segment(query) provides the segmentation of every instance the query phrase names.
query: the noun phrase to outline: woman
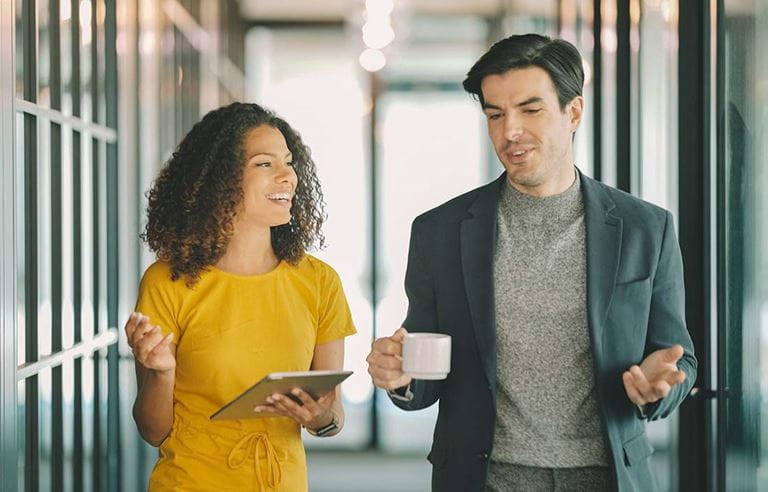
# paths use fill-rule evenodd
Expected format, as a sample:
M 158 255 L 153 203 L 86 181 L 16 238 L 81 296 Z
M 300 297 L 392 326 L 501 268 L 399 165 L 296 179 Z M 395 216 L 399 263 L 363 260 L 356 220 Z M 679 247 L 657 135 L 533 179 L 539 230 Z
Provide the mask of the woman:
M 270 406 L 256 410 L 273 412 L 274 417 L 212 422 L 209 415 L 270 372 L 342 369 L 345 337 L 355 332 L 340 280 L 332 268 L 304 252 L 313 245 L 322 246 L 323 200 L 314 164 L 298 134 L 281 118 L 255 104 L 236 103 L 210 112 L 186 135 L 149 192 L 148 221 L 143 237 L 159 259 L 146 270 L 140 285 L 137 306 L 126 325 L 126 333 L 136 359 L 138 390 L 133 415 L 143 439 L 161 450 L 150 479 L 149 490 L 307 490 L 305 457 L 299 427 L 332 435 L 342 429 L 344 414 L 338 389 L 316 400 L 299 390 L 296 395 L 304 404 L 298 405 L 283 395 L 273 395 Z

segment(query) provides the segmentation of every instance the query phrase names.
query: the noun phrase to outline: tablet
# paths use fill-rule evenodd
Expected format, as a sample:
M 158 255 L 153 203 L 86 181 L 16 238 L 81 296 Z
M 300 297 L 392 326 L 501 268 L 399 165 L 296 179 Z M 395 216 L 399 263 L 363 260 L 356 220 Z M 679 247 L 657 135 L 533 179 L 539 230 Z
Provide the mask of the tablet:
M 295 388 L 300 388 L 316 399 L 332 390 L 345 379 L 351 375 L 353 371 L 314 370 L 316 371 L 271 373 L 214 413 L 209 419 L 214 420 L 248 419 L 266 417 L 275 417 L 275 413 L 265 412 L 254 412 L 254 407 L 261 405 L 267 405 L 266 398 L 271 395 L 277 393 L 283 394 L 298 402 L 297 397 L 289 392 Z

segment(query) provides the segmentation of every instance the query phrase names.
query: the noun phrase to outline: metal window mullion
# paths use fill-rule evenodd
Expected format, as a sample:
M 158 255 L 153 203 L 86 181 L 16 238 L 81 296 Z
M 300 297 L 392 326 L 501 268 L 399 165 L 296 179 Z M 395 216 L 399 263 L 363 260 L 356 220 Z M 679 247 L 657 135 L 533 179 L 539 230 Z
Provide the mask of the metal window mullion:
M 711 352 L 712 346 L 708 334 L 712 322 L 711 315 L 712 304 L 710 279 L 712 254 L 710 243 L 711 204 L 709 195 L 712 160 L 709 150 L 710 133 L 709 128 L 711 116 L 708 103 L 712 82 L 709 76 L 709 33 L 708 28 L 709 6 L 697 0 L 681 0 L 678 26 L 679 52 L 685 55 L 678 58 L 678 114 L 685 117 L 688 124 L 678 126 L 678 146 L 679 240 L 684 266 L 686 320 L 699 360 L 697 380 L 699 387 L 712 388 L 709 376 L 710 365 L 717 354 Z M 710 474 L 701 472 L 717 465 L 713 455 L 717 451 L 707 447 L 709 412 L 713 404 L 706 400 L 688 399 L 679 410 L 679 490 L 719 491 Z
M 18 461 L 18 387 L 14 372 L 18 360 L 16 323 L 17 319 L 17 255 L 20 249 L 16 232 L 16 215 L 18 192 L 16 185 L 17 168 L 14 156 L 17 133 L 15 118 L 12 102 L 15 97 L 16 77 L 16 66 L 23 60 L 14 60 L 16 44 L 15 31 L 16 27 L 15 2 L 3 1 L 0 5 L 0 63 L 3 67 L 0 77 L 0 133 L 7 143 L 0 148 L 0 191 L 4 200 L 0 215 L 0 228 L 3 240 L 0 244 L 0 490 L 18 490 Z
M 379 113 L 379 103 L 382 91 L 382 84 L 376 72 L 371 72 L 369 77 L 370 105 L 368 130 L 369 134 L 368 148 L 369 156 L 369 181 L 370 207 L 369 211 L 370 227 L 370 260 L 369 267 L 371 272 L 370 285 L 370 300 L 372 315 L 372 337 L 374 341 L 378 335 L 378 325 L 377 318 L 380 298 L 379 283 L 380 279 L 379 262 L 380 251 L 379 244 L 380 233 L 379 228 L 380 220 L 379 205 L 380 200 L 379 161 L 377 136 L 380 130 Z M 372 395 L 370 418 L 370 436 L 369 447 L 376 450 L 381 444 L 379 428 L 380 417 L 378 409 L 378 400 L 380 392 L 374 391 Z
M 714 203 L 716 212 L 709 222 L 715 219 L 714 230 L 715 242 L 707 260 L 715 267 L 715 279 L 708 290 L 716 311 L 709 324 L 710 344 L 704 356 L 711 366 L 705 373 L 705 382 L 708 388 L 720 388 L 728 392 L 728 354 L 727 345 L 729 329 L 727 306 L 729 291 L 727 230 L 728 198 L 728 173 L 726 169 L 726 78 L 726 45 L 725 18 L 727 14 L 723 0 L 717 0 L 716 4 L 705 19 L 704 25 L 710 28 L 705 34 L 704 44 L 712 49 L 704 66 L 703 75 L 711 74 L 710 83 L 705 85 L 705 93 L 715 98 L 710 104 L 707 128 L 716 135 L 713 143 L 710 137 L 710 165 L 715 166 L 714 173 Z M 722 397 L 708 409 L 706 427 L 709 431 L 705 444 L 708 450 L 712 450 L 706 461 L 711 489 L 724 491 L 728 487 L 726 461 L 728 453 L 727 445 L 717 445 L 724 440 L 728 427 L 728 409 L 733 403 Z M 741 207 L 737 213 L 746 215 L 747 211 Z
M 599 0 L 593 0 L 593 38 L 594 42 L 593 53 L 593 76 L 592 78 L 593 90 L 593 178 L 599 181 L 602 181 L 602 169 L 603 165 L 602 158 L 602 96 L 602 41 L 601 37 L 602 23 L 602 2 Z
M 143 15 L 144 10 L 149 10 L 151 6 L 141 0 L 133 0 L 136 6 L 137 30 L 137 43 L 135 47 L 137 90 L 134 95 L 133 106 L 137 116 L 135 122 L 135 149 L 138 160 L 136 185 L 133 191 L 137 197 L 143 197 L 143 182 L 147 161 L 145 148 L 155 149 L 159 140 L 159 132 L 155 132 L 154 136 L 155 140 L 147 142 L 143 137 L 147 129 L 144 125 L 147 120 L 152 121 L 156 126 L 159 122 L 158 108 L 162 111 L 159 105 L 159 98 L 156 93 L 150 91 L 149 87 L 155 87 L 159 78 L 159 53 L 154 50 L 150 53 L 143 53 L 139 46 L 140 41 L 147 31 L 157 33 L 157 28 L 154 22 L 147 25 Z M 136 447 L 136 458 L 138 465 L 134 472 L 140 477 L 147 477 L 150 473 L 147 465 L 149 454 L 147 447 L 140 442 Z M 141 230 L 143 209 L 143 201 L 138 198 L 140 206 L 135 208 L 134 220 L 138 222 L 135 230 Z M 142 266 L 142 248 L 135 248 L 135 265 Z M 142 103 L 147 103 L 156 110 L 148 114 L 142 110 Z M 161 9 L 154 5 L 155 12 L 160 13 Z M 147 82 L 151 75 L 152 83 Z M 140 270 L 134 273 L 140 275 Z
M 52 354 L 62 350 L 62 183 L 62 129 L 59 123 L 52 122 L 50 131 L 51 198 L 50 206 L 51 222 L 51 301 L 52 305 L 51 344 Z M 63 410 L 63 393 L 62 366 L 57 366 L 52 368 L 51 456 L 51 486 L 53 491 L 63 490 L 64 479 Z M 59 2 L 54 0 L 50 4 L 49 39 L 51 109 L 61 110 L 61 92 L 60 19 Z
M 116 328 L 111 328 L 88 340 L 74 345 L 68 348 L 47 356 L 39 358 L 38 361 L 25 364 L 18 366 L 16 373 L 17 380 L 21 381 L 32 375 L 38 374 L 49 368 L 54 368 L 60 366 L 67 360 L 73 360 L 80 357 L 90 357 L 97 351 L 108 347 L 118 341 L 118 332 Z
M 91 250 L 93 270 L 92 275 L 92 292 L 93 332 L 94 336 L 101 332 L 100 312 L 100 276 L 101 272 L 100 257 L 100 233 L 101 229 L 100 218 L 100 168 L 98 139 L 91 139 L 92 208 L 91 212 L 92 228 L 92 237 Z M 100 365 L 101 357 L 101 351 L 94 351 L 93 356 L 93 386 L 94 390 L 92 403 L 93 413 L 93 427 L 92 434 L 93 444 L 91 457 L 92 461 L 93 485 L 94 490 L 102 490 L 102 461 L 101 457 L 103 450 L 101 428 L 101 369 Z M 97 114 L 95 106 L 93 114 Z
M 72 175 L 73 189 L 72 193 L 73 221 L 72 227 L 73 231 L 73 284 L 74 340 L 75 344 L 82 342 L 82 308 L 83 304 L 82 293 L 82 215 L 81 192 L 82 188 L 81 173 L 82 154 L 81 149 L 82 138 L 80 130 L 72 129 Z M 84 490 L 84 469 L 83 382 L 82 359 L 78 358 L 74 360 L 73 425 L 73 443 L 72 464 L 73 490 L 78 491 Z M 71 35 L 72 77 L 71 81 L 72 101 L 72 115 L 79 118 L 81 114 L 81 78 L 80 49 L 80 0 L 70 0 L 71 19 L 70 23 Z
M 66 115 L 60 111 L 28 102 L 22 99 L 16 99 L 14 104 L 17 111 L 33 114 L 39 117 L 62 125 L 66 125 L 84 132 L 89 132 L 101 139 L 107 141 L 116 141 L 117 136 L 115 131 L 103 125 L 84 121 L 78 117 Z
M 101 331 L 100 305 L 101 275 L 100 250 L 102 246 L 100 238 L 101 225 L 100 218 L 100 166 L 99 139 L 91 138 L 92 186 L 92 241 L 91 248 L 93 265 L 92 280 L 92 296 L 94 328 L 94 336 Z M 102 392 L 101 377 L 101 351 L 94 351 L 93 356 L 93 381 L 92 448 L 91 459 L 92 485 L 94 490 L 104 490 L 103 461 L 102 457 L 105 450 L 102 444 L 101 399 Z M 101 89 L 99 82 L 99 69 L 98 48 L 99 40 L 97 19 L 99 15 L 98 6 L 98 0 L 91 0 L 91 48 L 90 52 L 91 62 L 90 82 L 91 92 L 91 107 L 92 121 L 97 122 L 100 110 L 99 101 L 99 93 Z
M 25 252 L 24 268 L 25 344 L 25 362 L 36 361 L 38 354 L 38 269 L 37 250 L 38 246 L 37 219 L 37 117 L 24 113 L 24 206 L 25 214 L 24 235 Z M 38 376 L 36 375 L 25 380 L 24 479 L 25 492 L 35 492 L 39 491 L 39 405 Z M 26 101 L 37 102 L 37 21 L 35 0 L 24 0 L 22 4 L 23 75 L 24 83 L 23 94 Z
M 107 211 L 106 215 L 107 239 L 107 325 L 110 327 L 118 325 L 119 289 L 118 206 L 118 150 L 116 142 L 107 142 L 106 147 L 106 161 Z M 121 458 L 120 419 L 119 349 L 118 344 L 112 344 L 107 351 L 108 390 L 107 401 L 107 491 L 116 491 L 120 489 L 121 479 L 120 456 Z M 105 0 L 105 83 L 106 125 L 113 129 L 117 129 L 118 114 L 116 32 L 116 0 Z
M 630 34 L 631 30 L 630 9 L 630 2 L 626 0 L 620 0 L 616 2 L 617 6 L 616 32 L 617 38 L 616 69 L 616 152 L 616 184 L 618 188 L 628 193 L 632 191 L 631 174 L 631 162 L 632 158 L 631 145 L 631 133 L 632 129 L 631 118 L 631 57 Z

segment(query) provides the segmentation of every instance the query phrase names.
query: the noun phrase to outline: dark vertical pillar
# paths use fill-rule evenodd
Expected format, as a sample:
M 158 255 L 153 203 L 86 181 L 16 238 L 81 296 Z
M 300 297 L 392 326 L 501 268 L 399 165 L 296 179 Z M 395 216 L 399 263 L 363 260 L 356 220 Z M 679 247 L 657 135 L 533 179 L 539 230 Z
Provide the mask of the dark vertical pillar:
M 679 237 L 684 263 L 684 277 L 686 289 L 686 319 L 696 350 L 699 363 L 696 387 L 710 388 L 712 383 L 709 377 L 709 363 L 715 358 L 708 334 L 711 324 L 709 292 L 711 288 L 710 211 L 710 124 L 709 103 L 710 93 L 709 60 L 708 3 L 697 0 L 680 0 L 679 31 L 679 114 L 686 123 L 679 126 Z M 709 452 L 712 445 L 707 416 L 712 406 L 711 401 L 703 398 L 687 399 L 680 408 L 679 431 L 679 490 L 710 491 L 714 489 L 706 471 L 715 465 Z

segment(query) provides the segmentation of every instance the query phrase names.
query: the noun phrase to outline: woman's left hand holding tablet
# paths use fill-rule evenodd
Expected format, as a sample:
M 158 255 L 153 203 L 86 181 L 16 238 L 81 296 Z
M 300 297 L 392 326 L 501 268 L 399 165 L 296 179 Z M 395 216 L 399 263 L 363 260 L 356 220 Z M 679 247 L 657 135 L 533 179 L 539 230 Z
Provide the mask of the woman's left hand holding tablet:
M 258 406 L 253 409 L 257 412 L 271 412 L 280 415 L 292 418 L 306 428 L 312 429 L 316 429 L 330 424 L 334 417 L 332 410 L 332 405 L 336 397 L 336 391 L 330 391 L 316 400 L 306 392 L 298 388 L 293 388 L 292 393 L 302 402 L 301 406 L 289 397 L 281 394 L 274 394 L 267 399 L 270 405 Z

